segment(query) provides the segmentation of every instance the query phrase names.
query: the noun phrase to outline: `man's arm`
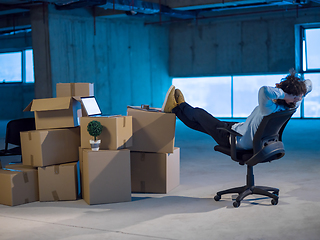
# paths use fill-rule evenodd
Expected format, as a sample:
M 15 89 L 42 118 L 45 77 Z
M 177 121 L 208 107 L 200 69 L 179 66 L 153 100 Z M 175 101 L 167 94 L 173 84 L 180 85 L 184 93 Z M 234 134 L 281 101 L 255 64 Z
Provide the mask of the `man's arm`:
M 274 102 L 273 100 L 279 99 L 283 99 L 285 98 L 285 94 L 283 90 L 279 88 L 275 87 L 264 86 L 260 88 L 258 96 L 259 106 L 260 109 L 263 116 L 264 116 L 268 115 L 272 113 L 276 110 L 277 106 Z

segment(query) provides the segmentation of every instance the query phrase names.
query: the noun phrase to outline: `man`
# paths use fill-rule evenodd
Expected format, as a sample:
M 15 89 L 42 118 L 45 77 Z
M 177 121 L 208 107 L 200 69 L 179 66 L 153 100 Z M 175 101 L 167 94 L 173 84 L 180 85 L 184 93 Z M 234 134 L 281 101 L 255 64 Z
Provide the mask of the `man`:
M 208 134 L 220 145 L 229 147 L 230 145 L 229 133 L 218 129 L 219 127 L 230 128 L 242 135 L 241 137 L 237 137 L 237 149 L 252 149 L 252 145 L 253 137 L 263 117 L 272 113 L 298 107 L 303 99 L 312 89 L 312 82 L 309 80 L 301 80 L 294 70 L 291 70 L 289 75 L 284 78 L 281 82 L 276 84 L 276 87 L 272 87 L 264 86 L 259 89 L 258 100 L 259 104 L 248 117 L 244 123 L 238 123 L 221 121 L 214 117 L 203 109 L 199 108 L 195 108 L 186 103 L 183 95 L 181 91 L 172 85 L 168 91 L 162 108 L 163 112 L 170 112 L 175 113 L 178 118 L 187 126 L 195 130 Z

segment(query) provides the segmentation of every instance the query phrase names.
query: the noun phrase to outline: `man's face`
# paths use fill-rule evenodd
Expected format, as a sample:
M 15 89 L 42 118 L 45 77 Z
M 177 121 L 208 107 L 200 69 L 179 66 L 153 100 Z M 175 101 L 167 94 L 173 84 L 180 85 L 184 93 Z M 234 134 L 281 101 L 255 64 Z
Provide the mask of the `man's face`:
M 295 96 L 294 95 L 292 100 L 285 100 L 287 104 L 291 107 L 295 107 L 296 103 L 302 100 L 303 94 L 299 94 L 301 95 Z

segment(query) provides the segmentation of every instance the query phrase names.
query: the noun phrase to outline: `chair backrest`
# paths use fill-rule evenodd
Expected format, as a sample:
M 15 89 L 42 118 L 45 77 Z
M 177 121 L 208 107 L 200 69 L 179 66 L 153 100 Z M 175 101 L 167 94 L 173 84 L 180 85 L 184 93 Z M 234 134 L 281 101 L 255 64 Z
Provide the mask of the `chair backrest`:
M 22 131 L 26 131 L 35 130 L 35 118 L 20 118 L 22 119 L 17 119 L 9 121 L 7 125 L 6 132 L 6 137 L 5 141 L 6 147 L 5 145 L 6 150 L 8 148 L 8 144 L 12 144 L 16 145 L 21 146 L 20 137 L 20 132 Z
M 293 110 L 289 110 L 277 112 L 264 117 L 261 122 L 254 136 L 253 143 L 253 152 L 256 153 L 259 151 L 271 142 L 282 141 L 282 134 L 285 127 L 293 114 L 295 113 L 296 109 L 291 109 Z

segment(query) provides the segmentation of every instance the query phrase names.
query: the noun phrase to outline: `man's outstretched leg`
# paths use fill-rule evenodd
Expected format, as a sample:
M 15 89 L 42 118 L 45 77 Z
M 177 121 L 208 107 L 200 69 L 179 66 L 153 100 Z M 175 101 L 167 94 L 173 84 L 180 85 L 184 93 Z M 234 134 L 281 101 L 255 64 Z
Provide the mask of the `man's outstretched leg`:
M 164 100 L 162 108 L 162 112 L 171 113 L 173 108 L 177 106 L 177 103 L 175 99 L 175 86 L 173 85 L 171 85 L 166 94 L 165 100 Z
M 182 93 L 178 88 L 173 91 L 174 87 L 171 86 L 168 91 L 165 101 L 163 105 L 163 109 L 168 110 L 166 112 L 171 112 L 175 113 L 178 118 L 187 126 L 193 129 L 207 134 L 213 137 L 218 144 L 225 146 L 229 146 L 229 134 L 225 131 L 220 130 L 216 128 L 222 127 L 225 128 L 230 126 L 225 122 L 221 121 L 217 119 L 203 109 L 199 108 L 194 108 L 187 103 L 185 101 L 184 97 Z

